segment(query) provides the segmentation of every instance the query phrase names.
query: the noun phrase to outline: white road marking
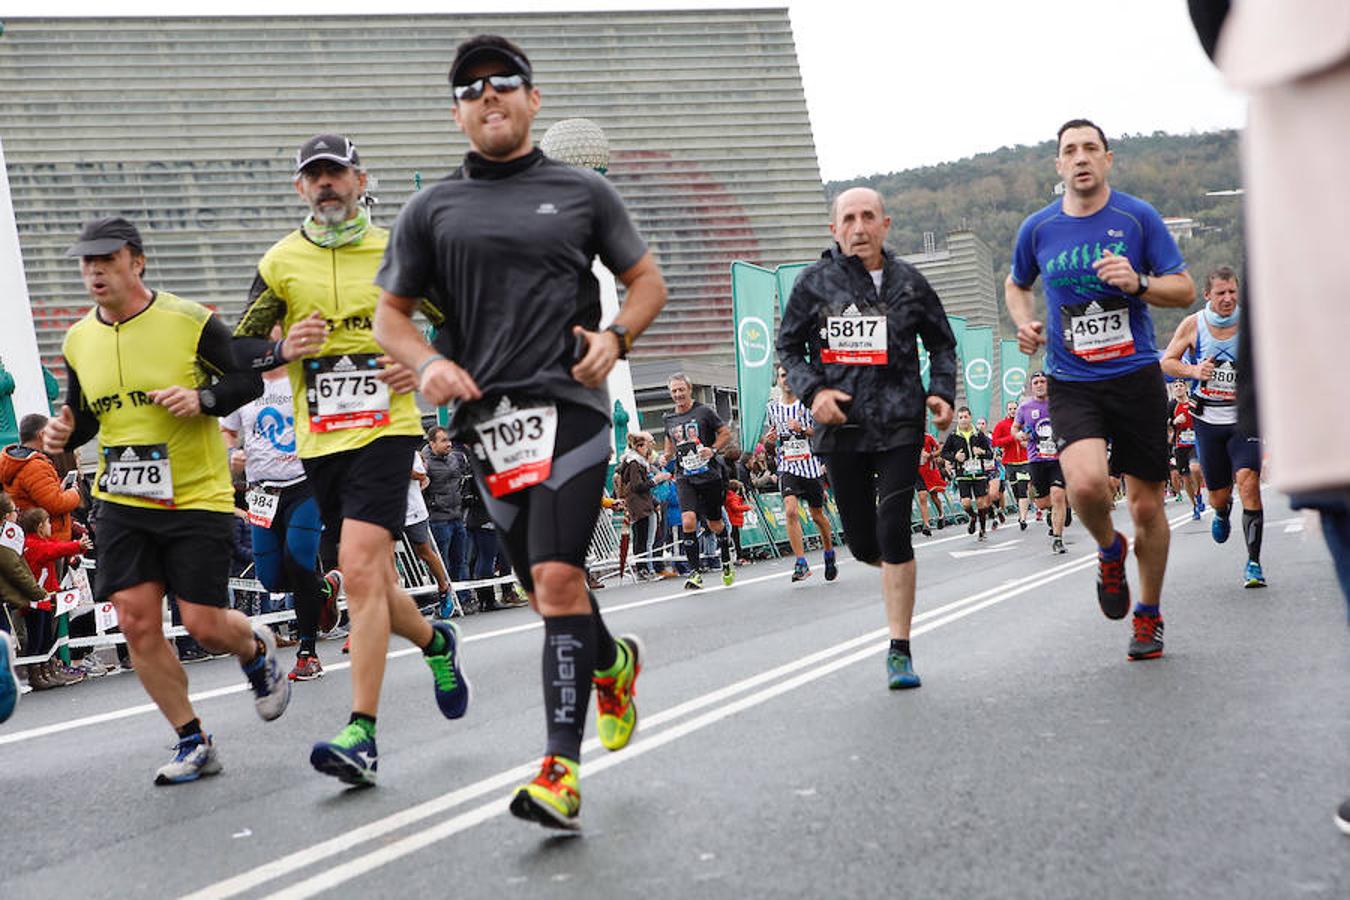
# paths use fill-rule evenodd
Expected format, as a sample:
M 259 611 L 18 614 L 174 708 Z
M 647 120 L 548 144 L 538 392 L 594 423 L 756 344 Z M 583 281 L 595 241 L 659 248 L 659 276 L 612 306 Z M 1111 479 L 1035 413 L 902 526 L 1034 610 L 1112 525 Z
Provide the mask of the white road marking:
M 584 765 L 588 776 L 641 756 L 679 738 L 863 660 L 872 659 L 885 647 L 889 629 L 880 628 L 644 718 L 641 739 L 620 753 L 589 758 L 600 746 L 594 737 L 583 744 Z M 481 796 L 516 785 L 536 774 L 537 762 L 529 762 L 357 828 L 187 895 L 186 900 L 216 900 L 236 896 L 282 877 L 429 818 Z M 373 851 L 294 884 L 271 896 L 298 900 L 328 890 L 414 852 L 508 812 L 502 798 L 496 799 L 404 838 L 389 841 Z M 1096 563 L 1096 552 L 980 592 L 916 616 L 911 635 L 917 637 L 996 604 L 1092 566 Z M 652 734 L 650 730 L 716 703 L 715 709 Z M 729 698 L 767 682 L 769 686 L 734 701 Z M 1168 523 L 1173 529 L 1189 518 L 1189 512 Z
M 977 549 L 958 551 L 949 551 L 949 555 L 954 559 L 958 559 L 989 554 L 1003 552 L 1009 550 L 1014 549 L 1014 545 L 1021 541 L 1015 540 L 1003 544 Z
M 31 740 L 80 728 L 93 726 L 155 712 L 157 708 L 151 703 L 146 703 L 0 735 L 0 746 Z M 601 610 L 606 615 L 715 592 L 733 589 L 737 586 L 790 577 L 790 570 L 785 570 L 748 579 L 740 579 L 730 587 L 716 583 L 697 591 L 682 591 L 651 598 L 605 607 Z M 542 620 L 535 619 L 523 624 L 465 636 L 463 641 L 470 643 L 542 629 Z M 251 689 L 247 682 L 190 694 L 189 699 L 193 703 L 246 692 Z M 387 652 L 387 660 L 414 655 L 421 651 L 415 646 Z M 966 537 L 959 535 L 914 544 L 916 550 Z M 350 661 L 341 661 L 325 666 L 325 672 L 332 673 L 350 668 Z M 840 567 L 853 564 L 853 560 L 839 559 Z

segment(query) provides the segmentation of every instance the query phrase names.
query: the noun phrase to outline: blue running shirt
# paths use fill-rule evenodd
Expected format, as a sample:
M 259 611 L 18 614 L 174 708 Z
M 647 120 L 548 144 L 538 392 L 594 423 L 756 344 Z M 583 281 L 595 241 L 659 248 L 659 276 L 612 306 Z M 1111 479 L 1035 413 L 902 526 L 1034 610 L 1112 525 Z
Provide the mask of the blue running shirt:
M 1047 374 L 1063 381 L 1096 381 L 1118 377 L 1158 362 L 1160 355 L 1147 302 L 1101 282 L 1091 265 L 1107 251 L 1128 258 L 1136 271 L 1153 277 L 1184 272 L 1186 262 L 1158 213 L 1147 202 L 1113 189 L 1104 208 L 1087 217 L 1066 216 L 1059 199 L 1024 220 L 1016 237 L 1010 275 L 1016 284 L 1029 290 L 1039 276 L 1043 278 L 1047 303 Z

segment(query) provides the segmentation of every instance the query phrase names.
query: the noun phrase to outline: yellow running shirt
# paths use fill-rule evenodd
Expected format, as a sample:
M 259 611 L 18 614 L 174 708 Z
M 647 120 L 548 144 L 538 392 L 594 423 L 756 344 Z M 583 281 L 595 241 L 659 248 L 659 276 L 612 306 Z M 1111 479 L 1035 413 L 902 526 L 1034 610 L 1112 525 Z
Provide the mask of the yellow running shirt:
M 68 331 L 63 346 L 71 386 L 67 400 L 79 422 L 71 446 L 85 441 L 96 426 L 99 438 L 99 460 L 93 493 L 98 499 L 134 507 L 192 509 L 230 513 L 233 509 L 233 494 L 226 452 L 214 414 L 222 414 L 248 398 L 223 385 L 219 392 L 232 394 L 228 402 L 215 394 L 216 379 L 233 369 L 228 328 L 201 304 L 162 291 L 154 293 L 148 307 L 129 319 L 112 325 L 102 320 L 96 306 Z M 149 399 L 148 392 L 175 386 L 201 389 L 202 414 L 181 419 Z
M 361 240 L 328 250 L 308 240 L 298 228 L 270 247 L 260 262 L 247 307 L 235 331 L 235 337 L 267 338 L 272 326 L 280 321 L 284 331 L 317 311 L 328 320 L 329 334 L 319 353 L 287 364 L 295 401 L 295 428 L 298 454 L 303 460 L 358 448 L 386 435 L 421 435 L 421 419 L 412 394 L 396 394 L 374 378 L 380 367 L 374 361 L 383 354 L 373 335 L 373 315 L 381 289 L 373 283 L 388 241 L 389 230 L 371 225 Z

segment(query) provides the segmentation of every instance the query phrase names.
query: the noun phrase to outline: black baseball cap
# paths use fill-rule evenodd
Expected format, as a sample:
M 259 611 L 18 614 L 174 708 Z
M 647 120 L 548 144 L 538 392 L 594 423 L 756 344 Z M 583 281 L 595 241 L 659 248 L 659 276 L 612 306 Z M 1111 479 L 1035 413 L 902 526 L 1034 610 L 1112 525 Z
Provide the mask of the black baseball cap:
M 510 70 L 507 74 L 518 74 L 524 77 L 526 82 L 533 83 L 532 68 L 523 50 L 507 39 L 496 35 L 484 35 L 474 37 L 460 44 L 449 72 L 449 80 L 452 87 L 464 83 L 463 73 L 472 65 L 493 60 L 503 63 Z
M 137 228 L 123 217 L 105 217 L 88 222 L 81 230 L 77 241 L 65 252 L 68 257 L 104 256 L 114 253 L 125 245 L 129 245 L 138 252 L 143 252 L 142 238 Z
M 360 168 L 360 160 L 355 144 L 348 138 L 339 134 L 326 133 L 314 136 L 303 143 L 297 152 L 296 157 L 295 175 L 299 175 L 304 168 L 311 163 L 320 160 L 329 160 L 351 168 Z

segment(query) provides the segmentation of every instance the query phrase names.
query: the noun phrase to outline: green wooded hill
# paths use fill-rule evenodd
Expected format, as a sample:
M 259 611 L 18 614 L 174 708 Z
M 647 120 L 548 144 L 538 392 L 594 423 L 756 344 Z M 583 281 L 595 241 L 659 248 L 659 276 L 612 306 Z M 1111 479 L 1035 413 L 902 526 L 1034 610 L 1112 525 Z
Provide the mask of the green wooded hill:
M 992 247 L 1005 337 L 1014 334 L 1002 302 L 1002 283 L 1007 274 L 1016 230 L 1027 215 L 1052 201 L 1059 178 L 1054 169 L 1055 142 L 1050 140 L 1035 146 L 1007 147 L 950 163 L 830 183 L 826 187 L 829 198 L 852 186 L 869 186 L 881 192 L 893 221 L 888 245 L 899 254 L 916 254 L 923 249 L 923 232 L 935 232 L 939 241 L 950 231 L 968 227 Z M 1208 191 L 1227 190 L 1241 186 L 1238 133 L 1232 130 L 1189 135 L 1130 135 L 1110 140 L 1115 162 L 1110 178 L 1112 186 L 1150 202 L 1163 216 L 1191 217 L 1197 221 L 1195 236 L 1179 242 L 1199 291 L 1207 271 L 1224 263 L 1240 269 L 1244 260 L 1240 196 L 1205 196 Z M 1152 309 L 1161 347 L 1187 311 Z

